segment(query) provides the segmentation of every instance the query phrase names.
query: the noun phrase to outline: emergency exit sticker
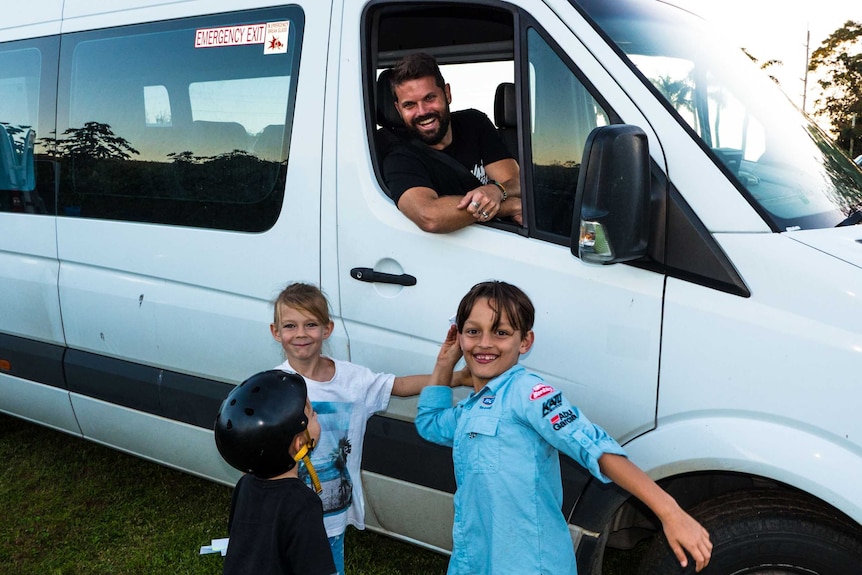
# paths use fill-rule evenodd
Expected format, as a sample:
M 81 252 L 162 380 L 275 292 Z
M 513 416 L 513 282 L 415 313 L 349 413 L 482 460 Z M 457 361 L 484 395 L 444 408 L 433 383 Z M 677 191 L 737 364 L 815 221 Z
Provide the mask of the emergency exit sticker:
M 195 48 L 205 48 L 262 44 L 264 49 L 264 54 L 278 54 L 287 52 L 289 25 L 289 21 L 274 22 L 200 29 L 195 31 Z

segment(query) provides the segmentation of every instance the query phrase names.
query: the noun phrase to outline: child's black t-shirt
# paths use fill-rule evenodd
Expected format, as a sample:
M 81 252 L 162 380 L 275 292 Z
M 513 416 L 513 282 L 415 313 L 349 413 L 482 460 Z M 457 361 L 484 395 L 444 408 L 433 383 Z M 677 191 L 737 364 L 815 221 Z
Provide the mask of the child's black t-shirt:
M 234 489 L 231 505 L 229 524 L 229 543 L 224 565 L 223 575 L 331 575 L 337 572 L 323 522 L 322 503 L 318 496 L 298 478 L 268 480 L 257 478 L 252 475 L 243 475 Z

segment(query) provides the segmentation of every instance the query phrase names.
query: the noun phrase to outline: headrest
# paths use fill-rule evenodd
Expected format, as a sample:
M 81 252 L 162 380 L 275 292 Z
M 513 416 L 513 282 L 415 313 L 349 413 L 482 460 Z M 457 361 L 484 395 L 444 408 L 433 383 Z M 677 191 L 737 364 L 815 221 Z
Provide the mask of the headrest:
M 494 119 L 495 125 L 499 128 L 517 128 L 517 119 L 515 97 L 515 87 L 514 83 L 505 82 L 498 85 L 495 95 L 494 110 Z
M 389 130 L 398 131 L 403 129 L 403 123 L 399 114 L 395 107 L 395 101 L 390 85 L 391 69 L 386 69 L 378 76 L 376 87 L 376 120 L 379 125 Z

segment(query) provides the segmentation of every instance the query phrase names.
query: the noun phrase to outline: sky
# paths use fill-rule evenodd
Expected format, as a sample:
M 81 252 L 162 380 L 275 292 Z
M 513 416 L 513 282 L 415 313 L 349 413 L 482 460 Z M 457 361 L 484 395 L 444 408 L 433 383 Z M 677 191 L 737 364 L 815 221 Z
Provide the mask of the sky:
M 783 65 L 770 68 L 770 73 L 776 77 L 785 92 L 800 109 L 803 103 L 803 79 L 806 67 L 806 34 L 810 32 L 809 53 L 817 49 L 830 34 L 843 26 L 847 20 L 862 21 L 862 3 L 858 0 L 819 0 L 801 3 L 773 0 L 671 0 L 676 4 L 683 6 L 713 22 L 721 29 L 726 31 L 729 40 L 744 48 L 760 62 L 776 59 L 783 61 Z M 806 111 L 811 112 L 816 94 L 815 82 L 809 77 Z

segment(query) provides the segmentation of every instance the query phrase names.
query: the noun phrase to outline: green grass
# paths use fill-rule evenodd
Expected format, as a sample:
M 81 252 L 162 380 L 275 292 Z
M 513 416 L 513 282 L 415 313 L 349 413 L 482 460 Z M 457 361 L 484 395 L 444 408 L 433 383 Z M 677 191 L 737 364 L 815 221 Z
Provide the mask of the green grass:
M 231 489 L 76 438 L 0 414 L 0 550 L 0 574 L 31 575 L 222 574 L 222 559 L 219 555 L 199 555 L 200 546 L 209 543 L 211 539 L 225 536 Z M 444 575 L 448 558 L 371 532 L 348 529 L 345 560 L 347 575 Z M 611 553 L 606 562 L 606 575 L 627 575 L 635 570 L 625 565 L 624 553 Z

